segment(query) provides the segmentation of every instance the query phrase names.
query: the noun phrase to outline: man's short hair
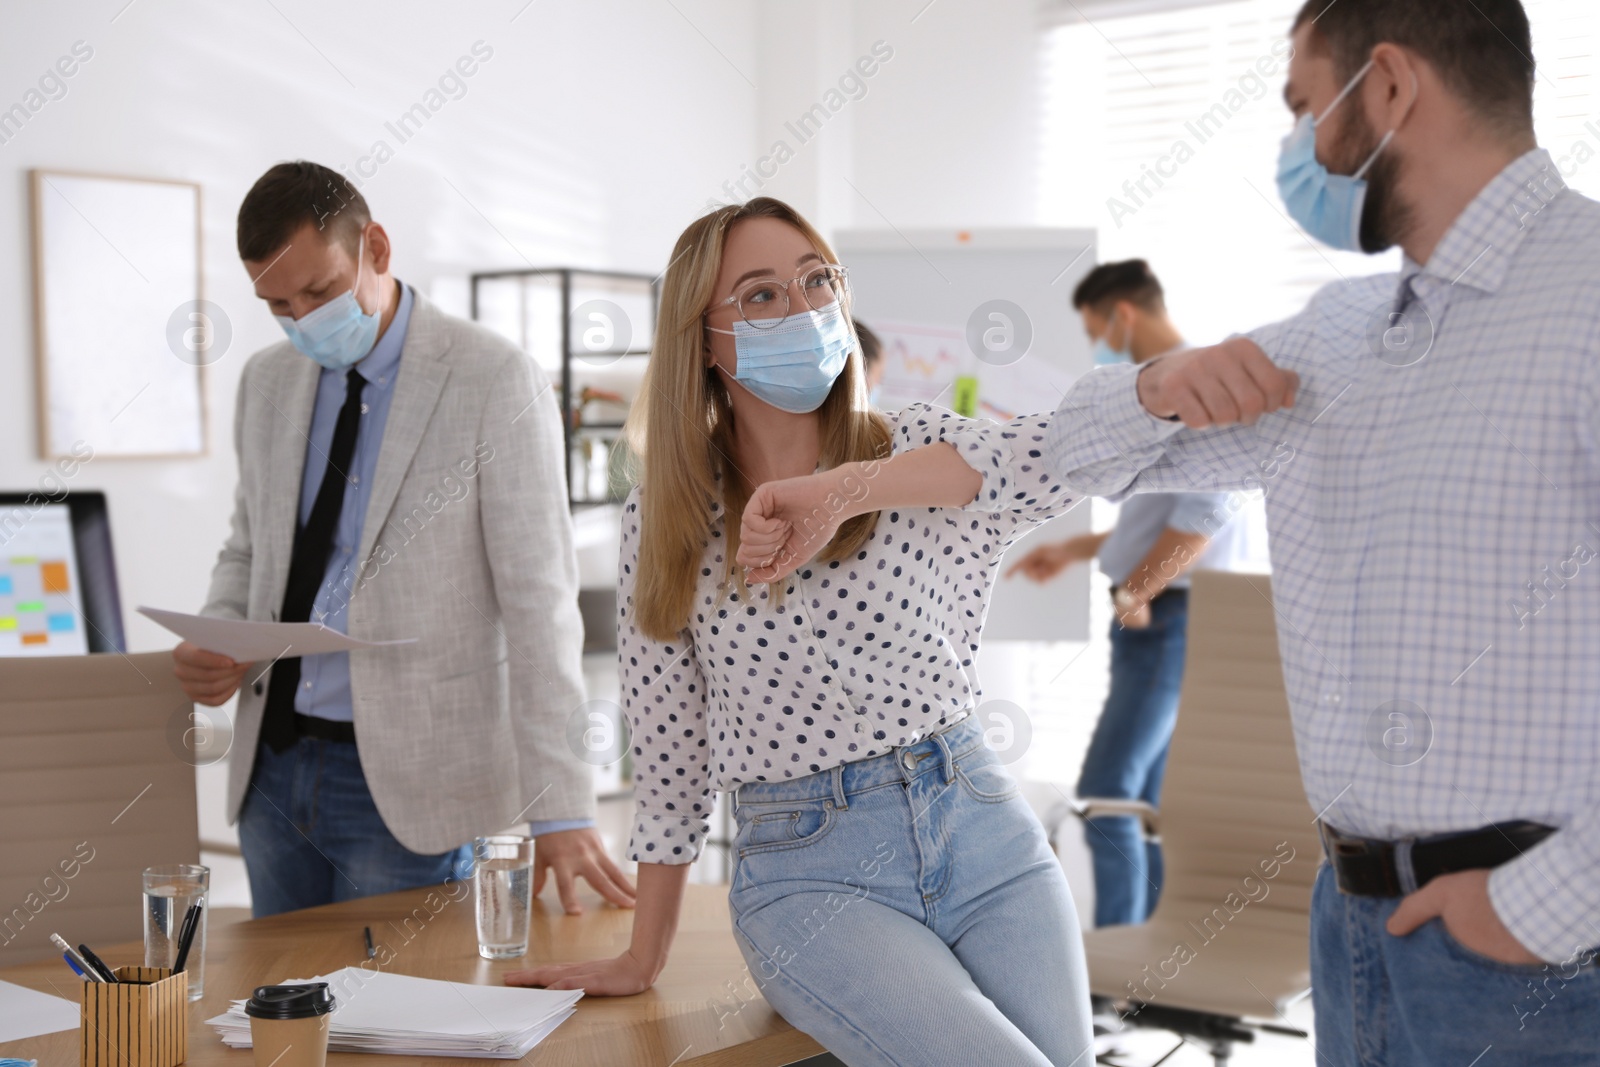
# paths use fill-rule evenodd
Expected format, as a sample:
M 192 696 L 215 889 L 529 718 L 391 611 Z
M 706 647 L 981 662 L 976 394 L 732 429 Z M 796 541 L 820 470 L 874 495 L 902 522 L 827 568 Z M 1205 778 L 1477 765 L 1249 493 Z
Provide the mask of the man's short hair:
M 1366 64 L 1376 44 L 1388 42 L 1416 52 L 1437 71 L 1445 85 L 1499 133 L 1514 136 L 1532 131 L 1535 69 L 1529 20 L 1519 0 L 1307 0 L 1294 21 L 1291 34 L 1307 24 L 1313 25 L 1311 40 L 1329 49 L 1339 80 L 1348 81 Z
M 1072 297 L 1074 308 L 1080 311 L 1089 308 L 1106 315 L 1115 302 L 1128 301 L 1147 311 L 1160 312 L 1165 310 L 1163 287 L 1144 259 L 1132 259 L 1099 265 L 1090 271 L 1077 286 Z
M 869 368 L 878 362 L 881 357 L 881 341 L 873 331 L 858 319 L 852 319 L 852 324 L 859 342 L 864 368 Z
M 247 193 L 238 211 L 236 235 L 237 247 L 241 260 L 262 262 L 281 250 L 295 233 L 308 223 L 320 230 L 326 240 L 340 240 L 353 255 L 357 251 L 360 233 L 372 219 L 366 202 L 358 190 L 341 173 L 316 163 L 302 160 L 277 164 L 264 173 Z

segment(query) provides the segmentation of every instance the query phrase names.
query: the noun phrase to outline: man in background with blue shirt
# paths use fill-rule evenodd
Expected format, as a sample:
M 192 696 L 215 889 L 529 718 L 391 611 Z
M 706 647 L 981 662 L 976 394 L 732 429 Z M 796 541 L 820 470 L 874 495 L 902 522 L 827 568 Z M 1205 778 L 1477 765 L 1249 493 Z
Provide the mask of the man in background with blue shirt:
M 566 742 L 567 718 L 583 703 L 576 568 L 563 480 L 560 419 L 544 375 L 513 345 L 473 324 L 451 318 L 391 274 L 391 243 L 359 192 L 335 171 L 304 161 L 273 166 L 250 190 L 239 211 L 237 239 L 241 260 L 289 340 L 254 355 L 241 375 L 234 430 L 241 471 L 232 533 L 217 561 L 204 614 L 281 622 L 313 621 L 370 640 L 418 638 L 417 644 L 242 664 L 183 642 L 174 652 L 176 674 L 193 700 L 215 707 L 240 691 L 230 769 L 229 814 L 238 820 L 256 916 L 460 878 L 470 869 L 470 839 L 530 820 L 536 840 L 535 893 L 553 871 L 565 909 L 576 913 L 575 878 L 582 877 L 612 903 L 631 907 L 634 888 L 606 855 L 595 827 L 591 771 Z
M 1242 499 L 1221 493 L 1167 493 L 1134 495 L 1123 502 L 1114 529 L 1037 547 L 1010 569 L 1042 583 L 1074 563 L 1096 560 L 1110 580 L 1116 617 L 1110 635 L 1112 650 L 1110 688 L 1088 750 L 1077 788 L 1079 797 L 1141 800 L 1157 808 L 1170 739 L 1174 730 L 1185 656 L 1188 585 L 1187 572 L 1194 567 L 1228 570 L 1241 549 L 1241 523 L 1230 522 Z M 1082 280 L 1072 298 L 1094 347 L 1095 364 L 1142 363 L 1185 346 L 1165 311 L 1163 287 L 1143 259 L 1099 265 Z M 1143 923 L 1155 909 L 1164 876 L 1159 843 L 1144 840 L 1138 819 L 1124 814 L 1090 816 L 1086 834 L 1092 857 L 1096 889 L 1095 926 Z

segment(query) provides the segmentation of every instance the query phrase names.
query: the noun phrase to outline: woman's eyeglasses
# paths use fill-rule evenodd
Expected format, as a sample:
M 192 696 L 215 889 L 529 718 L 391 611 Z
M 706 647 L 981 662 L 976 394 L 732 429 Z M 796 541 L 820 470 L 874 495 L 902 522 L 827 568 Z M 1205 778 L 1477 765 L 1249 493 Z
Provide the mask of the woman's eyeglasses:
M 753 279 L 739 287 L 733 294 L 716 304 L 715 308 L 734 304 L 744 322 L 757 329 L 771 329 L 791 313 L 791 289 L 798 282 L 807 310 L 822 311 L 843 300 L 848 294 L 847 268 L 834 264 L 823 264 L 811 267 L 785 282 L 769 279 Z

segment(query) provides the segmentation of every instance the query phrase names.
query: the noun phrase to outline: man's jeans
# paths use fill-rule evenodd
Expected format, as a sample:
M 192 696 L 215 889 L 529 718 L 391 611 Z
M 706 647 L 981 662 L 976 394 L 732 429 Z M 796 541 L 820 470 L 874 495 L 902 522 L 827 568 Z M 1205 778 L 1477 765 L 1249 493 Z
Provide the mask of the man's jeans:
M 1311 955 L 1317 1064 L 1321 1067 L 1572 1067 L 1600 1064 L 1600 977 L 1592 950 L 1561 963 L 1526 966 L 1497 962 L 1462 946 L 1435 917 L 1404 937 L 1391 936 L 1383 926 L 1401 899 L 1340 895 L 1332 869 L 1325 864 L 1317 874 L 1312 901 Z
M 1142 630 L 1129 630 L 1112 621 L 1111 687 L 1086 755 L 1077 790 L 1079 796 L 1143 800 L 1158 807 L 1169 744 L 1175 726 L 1185 655 L 1188 592 L 1182 589 L 1169 591 L 1151 602 L 1152 625 Z M 1096 891 L 1095 926 L 1143 923 L 1154 910 L 1164 878 L 1159 844 L 1145 841 L 1136 817 L 1103 816 L 1089 819 L 1085 834 L 1092 856 Z
M 258 918 L 286 911 L 443 882 L 447 877 L 470 878 L 472 858 L 469 845 L 436 856 L 413 853 L 394 839 L 377 810 L 367 786 L 354 743 L 302 737 L 280 755 L 261 743 L 238 826 L 251 889 L 254 916 Z

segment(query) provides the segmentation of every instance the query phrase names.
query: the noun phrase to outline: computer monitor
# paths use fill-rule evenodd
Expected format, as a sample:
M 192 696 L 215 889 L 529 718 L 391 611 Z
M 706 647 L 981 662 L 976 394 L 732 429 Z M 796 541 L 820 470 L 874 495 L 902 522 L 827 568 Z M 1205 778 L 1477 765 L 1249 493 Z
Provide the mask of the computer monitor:
M 27 492 L 0 492 L 0 656 L 61 655 L 127 651 L 105 494 L 94 490 L 50 495 L 36 490 Z

